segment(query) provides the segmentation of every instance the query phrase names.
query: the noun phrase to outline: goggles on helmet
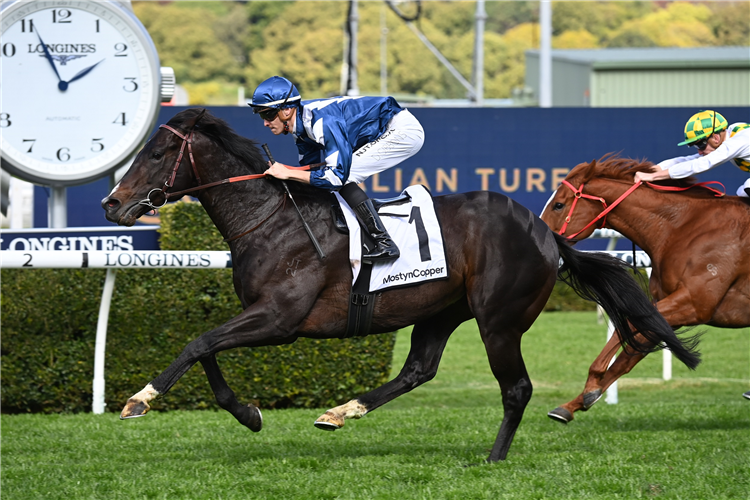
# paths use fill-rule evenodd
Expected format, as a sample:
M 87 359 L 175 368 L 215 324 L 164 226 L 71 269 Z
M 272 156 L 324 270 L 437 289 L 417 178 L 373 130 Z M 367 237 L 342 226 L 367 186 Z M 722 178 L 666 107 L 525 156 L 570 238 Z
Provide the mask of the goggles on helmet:
M 274 104 L 273 107 L 260 106 L 251 104 L 254 113 L 259 115 L 263 120 L 268 121 L 273 121 L 276 117 L 281 109 L 285 107 L 295 89 L 294 84 L 290 82 L 290 88 L 286 96 L 282 102 L 277 104 Z

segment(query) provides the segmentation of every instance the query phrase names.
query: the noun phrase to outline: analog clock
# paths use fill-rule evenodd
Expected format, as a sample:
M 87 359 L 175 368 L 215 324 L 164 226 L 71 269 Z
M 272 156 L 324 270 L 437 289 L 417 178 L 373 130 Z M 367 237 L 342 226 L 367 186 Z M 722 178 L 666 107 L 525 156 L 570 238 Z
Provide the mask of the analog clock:
M 82 184 L 103 176 L 124 164 L 143 143 L 154 126 L 162 96 L 160 86 L 162 81 L 157 52 L 146 30 L 132 12 L 129 1 L 105 0 L 18 0 L 2 4 L 0 50 L 0 142 L 3 168 L 20 178 L 40 184 L 60 186 Z

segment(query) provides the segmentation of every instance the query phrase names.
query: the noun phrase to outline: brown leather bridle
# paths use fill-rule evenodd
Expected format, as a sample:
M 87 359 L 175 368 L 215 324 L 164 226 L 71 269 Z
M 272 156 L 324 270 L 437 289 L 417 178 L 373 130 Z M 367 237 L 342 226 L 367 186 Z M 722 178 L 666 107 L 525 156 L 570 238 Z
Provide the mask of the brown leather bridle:
M 205 184 L 202 183 L 193 157 L 192 146 L 194 133 L 192 128 L 184 135 L 169 125 L 163 124 L 158 127 L 163 128 L 173 133 L 182 140 L 179 154 L 171 173 L 162 187 L 151 189 L 144 200 L 138 201 L 138 205 L 145 205 L 155 211 L 164 206 L 172 198 L 178 197 L 189 193 L 220 185 L 241 181 L 264 178 L 265 174 L 254 174 L 232 177 Z M 192 169 L 199 185 L 185 190 L 169 193 L 168 190 L 173 187 L 177 173 L 183 158 L 186 146 Z M 263 224 L 280 209 L 285 206 L 286 194 L 282 194 L 282 198 L 274 210 L 256 226 L 240 234 L 224 240 L 226 242 L 234 240 L 252 232 Z M 297 170 L 307 170 L 325 165 L 325 162 L 297 167 L 285 165 L 286 168 Z M 164 195 L 164 202 L 160 205 L 155 205 L 151 198 L 154 192 Z
M 224 184 L 247 180 L 263 178 L 266 174 L 255 174 L 233 177 L 206 184 L 202 184 L 195 162 L 192 151 L 193 135 L 193 128 L 187 134 L 183 134 L 169 125 L 163 124 L 158 127 L 163 128 L 173 133 L 182 140 L 180 152 L 173 168 L 170 174 L 162 187 L 152 189 L 148 194 L 146 198 L 138 202 L 138 204 L 145 205 L 153 210 L 157 210 L 165 205 L 172 198 L 184 195 L 188 193 L 197 191 Z M 182 161 L 185 151 L 186 145 L 192 169 L 199 185 L 195 187 L 175 192 L 169 193 L 168 190 L 173 187 L 177 173 Z M 151 198 L 154 192 L 163 194 L 164 198 L 164 202 L 160 205 L 155 205 Z

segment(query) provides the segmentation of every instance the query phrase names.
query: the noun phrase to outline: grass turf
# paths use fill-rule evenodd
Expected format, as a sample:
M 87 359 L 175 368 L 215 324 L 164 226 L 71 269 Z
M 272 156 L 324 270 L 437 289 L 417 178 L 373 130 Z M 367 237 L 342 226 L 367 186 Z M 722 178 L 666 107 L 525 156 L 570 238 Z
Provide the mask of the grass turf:
M 436 379 L 334 433 L 315 430 L 311 423 L 325 409 L 264 411 L 265 427 L 260 434 L 251 433 L 223 411 L 154 412 L 141 419 L 119 422 L 117 413 L 66 415 L 2 415 L 2 499 L 66 498 L 85 499 L 245 499 L 404 499 L 679 498 L 700 499 L 749 498 L 750 482 L 750 403 L 739 395 L 750 388 L 750 330 L 707 330 L 701 346 L 704 362 L 694 373 L 675 362 L 672 382 L 661 381 L 661 354 L 649 356 L 620 382 L 618 405 L 607 405 L 603 400 L 566 427 L 547 418 L 546 412 L 580 392 L 589 365 L 604 343 L 605 327 L 596 323 L 595 313 L 544 313 L 524 338 L 523 352 L 535 391 L 505 463 L 484 464 L 502 417 L 501 394 L 491 373 L 474 322 L 463 325 L 449 341 Z M 394 354 L 394 375 L 400 369 L 408 349 L 409 331 L 401 331 Z

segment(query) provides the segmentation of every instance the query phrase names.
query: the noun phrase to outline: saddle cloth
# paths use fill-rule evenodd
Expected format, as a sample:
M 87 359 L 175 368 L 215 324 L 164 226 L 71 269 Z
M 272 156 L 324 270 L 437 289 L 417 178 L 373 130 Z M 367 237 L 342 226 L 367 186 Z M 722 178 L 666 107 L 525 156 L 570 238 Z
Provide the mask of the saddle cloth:
M 448 275 L 442 231 L 434 209 L 431 194 L 424 186 L 416 185 L 403 190 L 412 198 L 409 202 L 391 205 L 386 204 L 379 209 L 380 218 L 400 251 L 400 257 L 393 261 L 374 263 L 368 289 L 372 292 L 398 287 L 402 287 L 439 279 L 446 279 Z M 363 247 L 361 229 L 355 214 L 340 195 L 335 193 L 341 207 L 349 230 L 349 249 L 354 283 L 358 277 L 362 264 Z

